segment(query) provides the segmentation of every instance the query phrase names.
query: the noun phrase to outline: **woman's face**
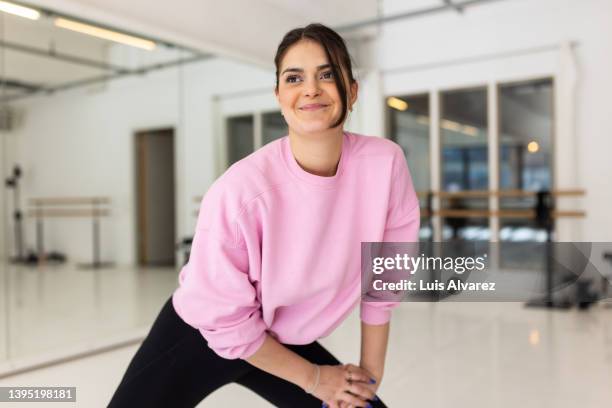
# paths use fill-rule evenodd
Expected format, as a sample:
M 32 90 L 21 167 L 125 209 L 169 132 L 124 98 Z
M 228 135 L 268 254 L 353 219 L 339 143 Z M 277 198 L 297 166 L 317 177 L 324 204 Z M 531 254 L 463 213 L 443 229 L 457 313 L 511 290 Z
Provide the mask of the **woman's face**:
M 276 95 L 283 115 L 290 129 L 300 134 L 315 133 L 328 130 L 335 123 L 342 113 L 342 102 L 335 84 L 332 71 L 324 50 L 321 45 L 313 41 L 301 40 L 289 48 L 282 59 L 279 71 L 279 83 Z M 356 83 L 349 85 L 347 82 L 348 108 L 352 106 L 356 99 L 357 87 Z M 348 73 L 343 72 L 345 79 Z

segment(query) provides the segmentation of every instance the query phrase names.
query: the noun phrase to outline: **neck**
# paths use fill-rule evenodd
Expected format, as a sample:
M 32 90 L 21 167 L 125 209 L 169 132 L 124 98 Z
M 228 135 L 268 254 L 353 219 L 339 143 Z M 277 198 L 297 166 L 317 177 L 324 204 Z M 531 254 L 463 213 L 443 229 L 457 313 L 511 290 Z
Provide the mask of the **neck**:
M 342 150 L 343 132 L 341 126 L 322 132 L 314 134 L 301 135 L 289 129 L 289 139 L 291 150 L 297 162 L 301 168 L 308 172 L 319 176 L 328 177 L 334 176 L 336 173 Z

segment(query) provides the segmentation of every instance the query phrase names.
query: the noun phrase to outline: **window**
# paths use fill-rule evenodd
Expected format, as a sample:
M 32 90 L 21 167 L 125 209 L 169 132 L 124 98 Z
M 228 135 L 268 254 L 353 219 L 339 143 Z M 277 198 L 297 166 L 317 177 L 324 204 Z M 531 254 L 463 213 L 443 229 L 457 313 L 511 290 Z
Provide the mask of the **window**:
M 553 82 L 550 78 L 513 84 L 500 85 L 499 92 L 500 130 L 499 135 L 499 176 L 500 190 L 521 190 L 535 192 L 552 189 L 552 153 L 551 149 L 553 130 Z M 536 224 L 535 220 L 520 218 L 500 218 L 499 240 L 503 242 L 546 242 L 547 232 Z M 512 253 L 517 247 L 501 246 L 500 265 L 505 268 L 515 268 L 541 270 L 545 268 L 544 252 L 526 251 L 522 257 Z M 536 203 L 536 197 L 501 197 L 499 202 L 501 210 L 518 210 L 533 209 Z
M 227 167 L 247 156 L 254 151 L 254 121 L 252 115 L 232 117 L 227 119 Z
M 446 192 L 456 192 L 474 190 L 488 190 L 489 184 L 488 170 L 487 115 L 487 88 L 477 88 L 442 92 L 440 96 L 441 107 L 440 128 L 440 155 L 441 183 L 442 190 Z M 474 198 L 463 196 L 452 196 L 441 201 L 441 209 L 447 210 L 447 216 L 443 217 L 442 240 L 453 240 L 488 241 L 490 237 L 488 217 L 461 217 L 459 211 L 470 210 L 488 210 L 488 198 Z
M 429 94 L 421 95 L 394 97 L 387 98 L 390 130 L 390 138 L 402 147 L 408 163 L 415 188 L 419 194 L 420 208 L 426 208 L 427 192 L 430 188 L 430 143 L 429 124 L 430 120 L 429 105 Z M 425 214 L 421 221 L 420 239 L 429 239 L 432 235 L 432 231 L 429 214 Z
M 552 189 L 552 158 L 551 147 L 553 128 L 553 83 L 551 79 L 544 79 L 515 84 L 501 85 L 499 89 L 500 135 L 499 150 L 500 190 L 522 190 L 535 192 Z M 526 219 L 502 219 L 500 225 L 500 240 L 505 241 L 537 241 L 541 242 L 546 240 L 546 231 L 537 228 L 534 222 Z M 535 204 L 535 197 L 508 197 L 500 199 L 500 209 L 532 209 Z
M 285 136 L 288 134 L 287 126 L 283 116 L 281 114 L 279 110 L 274 112 L 264 113 L 262 116 L 262 144 L 264 145 L 272 141 Z
M 266 144 L 287 135 L 287 127 L 283 117 L 279 111 L 251 114 L 229 117 L 227 119 L 227 159 L 226 168 L 245 157 Z

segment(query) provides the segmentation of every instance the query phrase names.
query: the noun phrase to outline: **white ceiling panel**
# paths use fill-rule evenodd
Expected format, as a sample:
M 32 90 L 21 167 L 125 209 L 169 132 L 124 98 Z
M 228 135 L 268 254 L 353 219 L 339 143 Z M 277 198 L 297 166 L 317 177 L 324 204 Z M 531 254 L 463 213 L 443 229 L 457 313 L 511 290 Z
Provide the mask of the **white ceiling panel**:
M 442 0 L 385 0 L 383 3 L 384 6 L 382 11 L 384 15 L 391 15 L 407 13 L 435 7 L 445 6 L 445 2 Z M 457 0 L 452 1 L 457 2 Z
M 36 85 L 42 85 L 48 87 L 57 85 L 68 82 L 76 81 L 103 75 L 108 72 L 103 70 L 86 67 L 79 65 L 68 63 L 55 59 L 28 54 L 9 50 L 4 50 L 3 76 L 8 80 L 15 80 Z
M 275 49 L 283 35 L 290 29 L 313 22 L 320 22 L 335 26 L 377 16 L 378 0 L 340 0 L 334 1 L 312 0 L 307 1 L 287 0 L 177 0 L 170 2 L 143 0 L 31 0 L 32 3 L 110 25 L 166 39 L 169 41 L 215 54 L 235 57 L 265 66 L 271 66 Z

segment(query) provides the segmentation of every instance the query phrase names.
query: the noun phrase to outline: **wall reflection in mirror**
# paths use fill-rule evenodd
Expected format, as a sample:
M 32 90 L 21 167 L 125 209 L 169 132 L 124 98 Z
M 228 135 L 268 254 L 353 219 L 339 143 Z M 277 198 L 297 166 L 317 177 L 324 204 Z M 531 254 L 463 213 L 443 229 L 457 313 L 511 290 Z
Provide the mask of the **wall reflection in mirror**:
M 0 154 L 4 181 L 0 244 L 3 262 L 0 271 L 0 371 L 44 356 L 50 360 L 104 345 L 116 339 L 137 335 L 149 326 L 160 307 L 176 286 L 177 270 L 176 241 L 192 232 L 195 221 L 193 197 L 204 194 L 204 189 L 216 176 L 213 161 L 201 159 L 212 152 L 200 142 L 212 138 L 212 111 L 185 103 L 185 97 L 203 101 L 209 94 L 222 92 L 222 87 L 197 87 L 219 70 L 236 68 L 237 64 L 164 41 L 49 12 L 34 20 L 1 13 L 0 58 L 2 66 L 0 88 Z M 198 174 L 192 180 L 185 174 Z M 176 179 L 188 181 L 177 185 Z

